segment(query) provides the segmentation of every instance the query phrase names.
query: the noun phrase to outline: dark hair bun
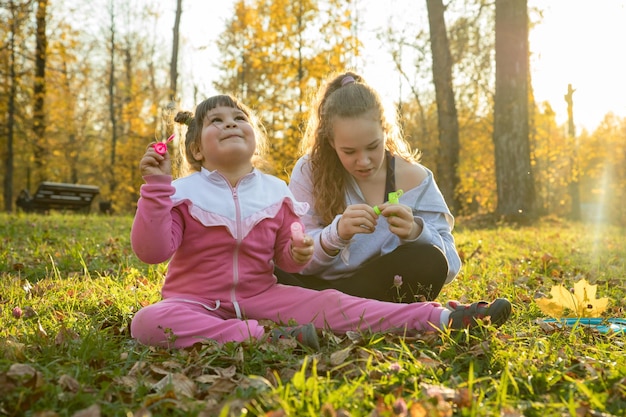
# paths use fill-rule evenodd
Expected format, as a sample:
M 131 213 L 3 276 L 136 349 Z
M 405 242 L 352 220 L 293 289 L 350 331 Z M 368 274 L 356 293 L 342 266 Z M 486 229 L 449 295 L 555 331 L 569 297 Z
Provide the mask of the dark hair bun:
M 186 111 L 181 111 L 176 114 L 176 115 L 174 119 L 175 122 L 189 126 L 192 121 L 194 120 L 194 116 L 192 112 Z

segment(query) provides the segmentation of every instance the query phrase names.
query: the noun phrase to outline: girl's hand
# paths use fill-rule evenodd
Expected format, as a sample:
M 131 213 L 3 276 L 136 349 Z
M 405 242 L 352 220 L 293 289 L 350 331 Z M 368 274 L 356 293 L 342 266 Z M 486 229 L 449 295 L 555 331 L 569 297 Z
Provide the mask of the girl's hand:
M 366 204 L 354 204 L 356 205 L 351 205 L 346 208 L 338 223 L 338 233 L 341 238 L 345 240 L 350 240 L 356 234 L 361 233 L 372 234 L 377 224 L 377 215 L 374 211 L 373 208 Z
M 153 144 L 150 144 L 147 149 L 140 162 L 140 171 L 142 176 L 157 175 L 171 175 L 171 161 L 169 151 L 163 155 L 161 155 L 155 151 Z
M 382 216 L 386 218 L 389 226 L 389 230 L 403 240 L 414 240 L 422 233 L 422 227 L 415 222 L 411 208 L 402 204 L 393 204 L 385 203 L 379 207 Z
M 304 235 L 302 241 L 297 244 L 292 241 L 291 246 L 291 253 L 292 257 L 297 263 L 302 264 L 306 264 L 311 258 L 313 254 L 314 250 L 314 243 L 313 238 L 308 235 Z

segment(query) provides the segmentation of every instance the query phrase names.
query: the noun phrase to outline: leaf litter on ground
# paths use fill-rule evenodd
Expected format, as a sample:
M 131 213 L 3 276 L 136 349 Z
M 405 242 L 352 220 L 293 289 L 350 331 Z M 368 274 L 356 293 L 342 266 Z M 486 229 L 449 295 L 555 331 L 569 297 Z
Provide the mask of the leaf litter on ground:
M 593 235 L 584 225 L 552 221 L 525 228 L 503 226 L 474 229 L 460 227 L 456 233 L 458 247 L 468 254 L 461 275 L 444 289 L 439 299 L 473 300 L 503 296 L 513 300 L 514 316 L 503 327 L 478 333 L 443 334 L 433 332 L 409 336 L 352 332 L 342 336 L 321 330 L 322 350 L 313 353 L 288 340 L 275 345 L 257 341 L 219 345 L 208 341 L 186 350 L 153 349 L 132 342 L 127 327 L 135 311 L 157 300 L 166 265 L 143 265 L 131 255 L 128 238 L 130 217 L 50 216 L 3 217 L 3 225 L 10 224 L 12 245 L 0 245 L 0 253 L 7 262 L 0 269 L 0 416 L 34 415 L 233 416 L 241 415 L 428 416 L 476 415 L 538 416 L 586 415 L 618 416 L 626 406 L 626 368 L 623 338 L 583 328 L 553 327 L 548 333 L 537 321 L 544 313 L 531 295 L 548 291 L 556 285 L 574 289 L 573 298 L 582 277 L 594 286 L 580 299 L 594 302 L 593 310 L 605 318 L 623 316 L 626 268 L 622 259 L 626 236 L 622 228 L 605 228 L 596 245 L 604 250 L 593 254 L 583 237 Z M 613 301 L 603 311 L 595 296 L 599 293 Z M 18 318 L 12 311 L 18 306 L 23 313 Z M 578 304 L 567 304 L 577 312 Z

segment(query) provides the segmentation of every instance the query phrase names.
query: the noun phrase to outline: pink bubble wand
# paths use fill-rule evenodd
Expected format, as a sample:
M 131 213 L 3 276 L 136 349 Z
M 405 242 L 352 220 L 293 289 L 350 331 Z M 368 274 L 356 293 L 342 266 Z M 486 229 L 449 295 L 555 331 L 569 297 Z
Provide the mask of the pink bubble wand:
M 175 134 L 172 134 L 167 140 L 159 142 L 153 144 L 153 147 L 158 154 L 163 155 L 167 152 L 167 143 L 171 142 L 175 136 Z
M 295 222 L 291 224 L 291 233 L 293 242 L 295 247 L 300 247 L 304 246 L 304 235 L 302 227 L 300 223 L 296 222 Z

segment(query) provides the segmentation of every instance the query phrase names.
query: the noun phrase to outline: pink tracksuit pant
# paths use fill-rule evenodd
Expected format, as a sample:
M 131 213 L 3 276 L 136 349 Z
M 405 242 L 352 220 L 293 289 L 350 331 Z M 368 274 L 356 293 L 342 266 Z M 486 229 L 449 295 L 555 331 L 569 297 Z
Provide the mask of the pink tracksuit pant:
M 143 344 L 167 347 L 187 347 L 208 338 L 221 343 L 232 341 L 239 342 L 252 338 L 262 338 L 266 330 L 257 320 L 266 319 L 279 323 L 287 323 L 291 320 L 302 325 L 311 322 L 319 329 L 326 328 L 337 334 L 360 330 L 376 332 L 387 331 L 410 334 L 416 331 L 429 331 L 440 327 L 440 317 L 444 308 L 437 303 L 429 302 L 405 304 L 379 301 L 350 296 L 335 290 L 316 291 L 298 287 L 277 284 L 262 293 L 250 298 L 237 300 L 243 319 L 237 318 L 235 307 L 231 302 L 220 302 L 219 307 L 215 309 L 215 303 L 206 304 L 195 299 L 167 299 L 143 308 L 136 313 L 131 324 L 131 335 Z

